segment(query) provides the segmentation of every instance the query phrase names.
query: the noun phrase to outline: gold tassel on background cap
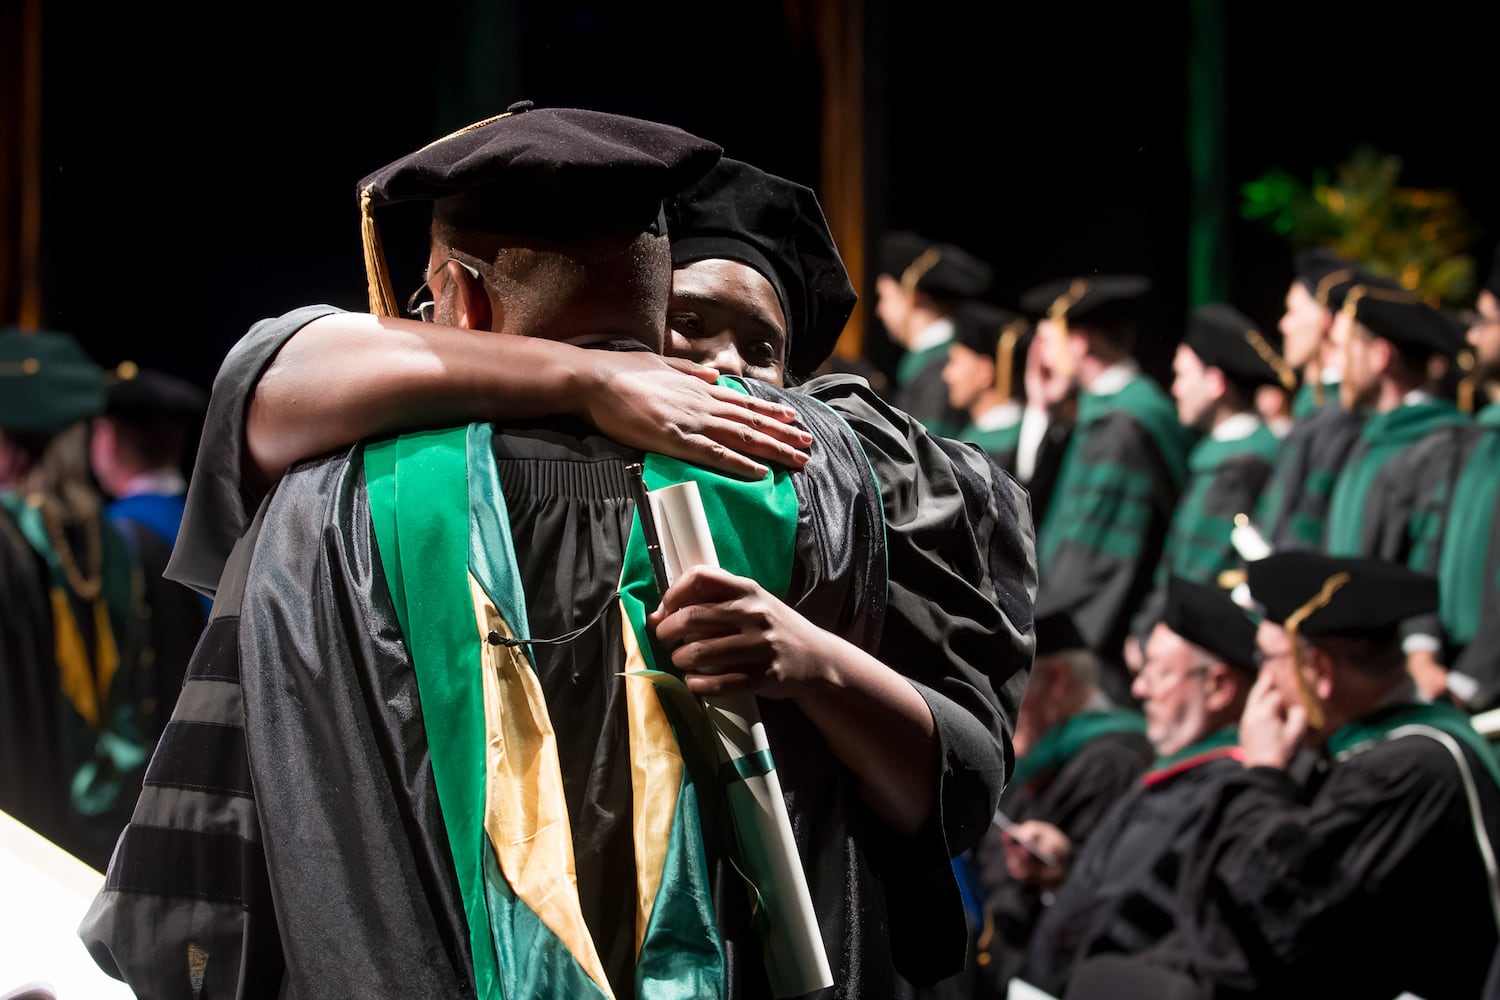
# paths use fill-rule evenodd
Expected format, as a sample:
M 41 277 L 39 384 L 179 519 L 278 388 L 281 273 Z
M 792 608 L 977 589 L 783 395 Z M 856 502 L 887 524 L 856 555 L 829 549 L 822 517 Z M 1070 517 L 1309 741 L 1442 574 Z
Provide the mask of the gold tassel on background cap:
M 1273 369 L 1283 388 L 1290 393 L 1296 388 L 1297 379 L 1295 373 L 1283 358 L 1257 330 L 1250 329 L 1245 332 L 1246 339 L 1259 356 Z
M 1055 334 L 1058 357 L 1056 367 L 1059 372 L 1065 376 L 1071 376 L 1073 372 L 1073 364 L 1068 342 L 1069 330 L 1067 316 L 1068 312 L 1088 291 L 1088 283 L 1083 279 L 1074 279 L 1066 292 L 1055 300 L 1048 311 L 1048 319 L 1055 324 Z
M 902 273 L 900 281 L 901 287 L 909 293 L 915 292 L 918 282 L 941 260 L 941 250 L 936 247 L 929 247 L 914 260 Z
M 360 196 L 361 229 L 369 297 L 370 312 L 375 316 L 395 317 L 399 314 L 385 257 L 373 213 L 371 191 L 367 187 Z
M 1478 377 L 1474 355 L 1471 350 L 1465 349 L 1458 353 L 1455 360 L 1459 367 L 1465 374 L 1459 382 L 1456 391 L 1458 408 L 1465 414 L 1473 414 Z
M 1321 704 L 1305 674 L 1300 650 L 1298 633 L 1301 626 L 1312 613 L 1326 606 L 1337 592 L 1351 580 L 1350 573 L 1341 572 L 1327 579 L 1317 595 L 1294 611 L 1286 620 L 1283 626 L 1289 638 L 1292 666 L 1304 706 L 1307 712 L 1308 725 L 1317 731 L 1322 728 L 1326 720 Z
M 1357 321 L 1357 308 L 1358 302 L 1365 292 L 1365 286 L 1355 285 L 1347 294 L 1341 312 L 1347 315 L 1350 323 L 1344 347 L 1344 368 L 1340 385 L 1341 406 L 1346 410 L 1354 409 L 1352 377 L 1354 373 L 1353 361 L 1354 357 L 1354 343 L 1356 336 L 1354 325 Z
M 1003 327 L 996 349 L 996 366 L 995 387 L 999 402 L 1003 404 L 1011 401 L 1012 391 L 1014 350 L 1025 328 L 1025 321 L 1015 321 Z
M 1328 309 L 1328 302 L 1333 286 L 1352 277 L 1354 273 L 1353 269 L 1347 268 L 1332 272 L 1321 279 L 1314 290 L 1314 298 L 1318 305 L 1324 309 Z M 1313 386 L 1314 405 L 1319 408 L 1324 404 L 1326 397 L 1326 392 L 1320 369 Z

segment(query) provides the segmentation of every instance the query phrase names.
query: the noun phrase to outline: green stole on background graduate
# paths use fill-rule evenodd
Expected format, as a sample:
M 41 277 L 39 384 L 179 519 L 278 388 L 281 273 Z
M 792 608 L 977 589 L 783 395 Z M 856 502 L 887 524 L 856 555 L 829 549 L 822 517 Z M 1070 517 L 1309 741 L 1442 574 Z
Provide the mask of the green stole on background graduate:
M 1084 711 L 1051 727 L 1016 763 L 1011 783 L 1019 788 L 1038 778 L 1054 774 L 1070 761 L 1086 745 L 1101 736 L 1118 733 L 1146 733 L 1145 717 L 1138 711 L 1120 708 L 1113 708 L 1095 711 Z
M 1384 413 L 1372 415 L 1364 424 L 1359 440 L 1344 466 L 1335 485 L 1327 522 L 1325 551 L 1330 555 L 1353 556 L 1366 554 L 1361 551 L 1364 519 L 1376 477 L 1384 465 L 1405 448 L 1416 443 L 1428 434 L 1443 427 L 1466 423 L 1470 420 L 1454 404 L 1442 399 L 1428 399 L 1411 405 L 1402 405 Z
M 1107 461 L 1086 463 L 1083 457 L 1089 434 L 1099 422 L 1122 409 L 1140 423 L 1154 442 L 1176 489 L 1180 489 L 1186 474 L 1187 432 L 1179 422 L 1175 407 L 1147 377 L 1138 375 L 1117 392 L 1109 394 L 1079 393 L 1077 427 L 1064 453 L 1052 501 L 1038 537 L 1039 564 L 1045 569 L 1065 541 L 1124 560 L 1139 559 L 1151 519 L 1154 483 L 1148 470 Z
M 556 738 L 529 651 L 526 607 L 487 423 L 404 436 L 367 447 L 365 458 L 373 526 L 387 581 L 416 672 L 432 765 L 469 928 L 478 997 L 558 996 L 604 998 L 612 995 L 579 903 Z M 690 693 L 646 638 L 644 615 L 658 600 L 638 518 L 627 545 L 620 586 L 632 779 L 637 895 L 636 995 L 643 1000 L 691 1000 L 725 996 L 726 974 L 699 814 L 705 790 L 699 777 L 717 769 L 711 737 Z M 648 454 L 645 461 L 647 486 L 697 480 L 724 569 L 752 577 L 777 596 L 786 596 L 799 509 L 794 488 L 783 470 L 748 483 Z M 421 574 L 422 588 L 406 587 L 406 567 Z
M 1231 724 L 1217 730 L 1170 755 L 1158 756 L 1140 779 L 1142 786 L 1153 786 L 1211 760 L 1240 757 L 1238 729 L 1237 724 Z
M 1193 449 L 1187 458 L 1191 477 L 1174 513 L 1157 574 L 1159 584 L 1170 573 L 1198 583 L 1214 582 L 1220 572 L 1239 563 L 1231 541 L 1235 516 L 1250 510 L 1208 512 L 1206 506 L 1221 467 L 1231 460 L 1247 454 L 1260 458 L 1269 466 L 1275 462 L 1280 440 L 1263 422 L 1248 436 L 1231 440 L 1202 439 Z M 1254 497 L 1247 497 L 1245 507 L 1253 507 Z
M 1469 644 L 1478 630 L 1484 594 L 1500 587 L 1500 583 L 1490 557 L 1497 505 L 1500 500 L 1500 406 L 1489 406 L 1480 412 L 1476 422 L 1484 428 L 1459 478 L 1448 508 L 1448 520 L 1438 566 L 1441 620 L 1450 642 L 1459 647 Z
M 1018 447 L 1020 435 L 1020 420 L 1009 426 L 992 429 L 982 429 L 977 423 L 971 422 L 954 435 L 959 440 L 976 444 L 999 463 L 998 456 L 1013 455 Z
M 1491 781 L 1500 787 L 1500 759 L 1496 755 L 1496 751 L 1474 727 L 1468 714 L 1452 705 L 1440 702 L 1411 702 L 1380 709 L 1341 727 L 1328 737 L 1327 752 L 1336 760 L 1358 752 L 1372 744 L 1386 740 L 1397 730 L 1407 727 L 1422 727 L 1436 730 L 1453 738 L 1470 749 L 1483 766 Z
M 898 364 L 895 379 L 896 387 L 908 386 L 930 363 L 946 358 L 952 340 L 948 340 L 917 350 L 909 350 L 901 358 Z
M 1339 405 L 1340 381 L 1322 382 L 1322 403 L 1318 401 L 1318 384 L 1304 380 L 1299 386 L 1293 398 L 1291 409 L 1291 414 L 1294 419 L 1299 420 L 1309 416 L 1325 405 Z

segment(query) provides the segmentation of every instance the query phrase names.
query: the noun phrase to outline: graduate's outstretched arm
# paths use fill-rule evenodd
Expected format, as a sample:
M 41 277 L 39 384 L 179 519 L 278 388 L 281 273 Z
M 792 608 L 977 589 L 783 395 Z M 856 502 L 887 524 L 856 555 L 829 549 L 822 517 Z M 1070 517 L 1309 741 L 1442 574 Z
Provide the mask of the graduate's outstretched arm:
M 246 418 L 246 443 L 260 487 L 275 482 L 291 465 L 363 439 L 402 431 L 474 421 L 515 421 L 562 414 L 576 414 L 621 443 L 744 476 L 764 476 L 767 461 L 795 468 L 804 464 L 810 436 L 794 425 L 792 409 L 712 384 L 719 374 L 710 367 L 648 353 L 589 350 L 554 341 L 344 312 L 324 316 L 303 326 L 282 346 L 253 389 Z

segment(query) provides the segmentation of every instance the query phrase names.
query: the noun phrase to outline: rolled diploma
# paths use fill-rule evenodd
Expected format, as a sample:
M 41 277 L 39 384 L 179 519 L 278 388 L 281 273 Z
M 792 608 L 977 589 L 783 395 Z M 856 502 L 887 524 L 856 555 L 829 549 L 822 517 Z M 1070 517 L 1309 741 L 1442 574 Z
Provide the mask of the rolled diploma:
M 802 866 L 755 695 L 732 695 L 700 699 L 716 734 L 721 767 L 738 769 L 745 777 L 728 785 L 731 811 L 750 878 L 759 890 L 766 910 L 765 956 L 770 984 L 777 997 L 795 997 L 833 985 L 833 978 Z M 685 482 L 648 492 L 670 583 L 696 565 L 720 566 L 696 482 Z

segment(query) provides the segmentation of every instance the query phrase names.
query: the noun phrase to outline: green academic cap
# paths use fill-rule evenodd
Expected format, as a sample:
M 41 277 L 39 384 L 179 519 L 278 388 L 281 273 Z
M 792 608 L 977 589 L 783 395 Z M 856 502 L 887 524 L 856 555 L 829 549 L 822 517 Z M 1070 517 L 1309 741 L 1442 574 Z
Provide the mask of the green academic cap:
M 788 325 L 787 368 L 796 375 L 808 375 L 830 355 L 858 299 L 813 189 L 725 156 L 700 180 L 667 202 L 667 218 L 674 266 L 712 258 L 730 259 L 754 268 L 770 282 L 776 292 Z
M 1253 674 L 1257 672 L 1256 657 L 1256 624 L 1252 618 L 1222 590 L 1208 587 L 1171 574 L 1167 580 L 1165 605 L 1162 621 L 1170 630 L 1231 666 Z
M 982 300 L 972 299 L 960 303 L 953 315 L 955 342 L 981 355 L 992 357 L 996 364 L 995 386 L 1004 402 L 1015 393 L 1022 374 L 1018 358 L 1022 356 L 1030 335 L 1030 324 L 1019 314 Z
M 81 420 L 100 414 L 105 406 L 105 380 L 103 370 L 88 355 L 72 334 L 52 331 L 25 331 L 15 328 L 0 329 L 0 428 L 54 434 Z
M 358 184 L 372 313 L 393 316 L 398 310 L 374 220 L 373 209 L 403 201 L 432 201 L 434 218 L 461 227 L 518 235 L 561 235 L 607 231 L 648 231 L 663 224 L 663 201 L 702 177 L 721 157 L 722 147 L 675 127 L 634 118 L 582 109 L 535 109 L 529 100 L 512 104 L 506 112 L 459 129 L 373 172 Z
M 1196 307 L 1190 317 L 1185 343 L 1205 365 L 1219 368 L 1235 383 L 1251 386 L 1279 384 L 1288 391 L 1295 389 L 1297 382 L 1295 373 L 1272 345 L 1259 331 L 1253 321 L 1234 307 L 1219 302 Z
M 951 243 L 935 241 L 911 231 L 902 230 L 885 234 L 880 240 L 879 257 L 881 272 L 897 278 L 903 286 L 911 290 L 919 290 L 940 299 L 965 299 L 983 296 L 989 289 L 994 274 L 991 267 L 970 253 Z

